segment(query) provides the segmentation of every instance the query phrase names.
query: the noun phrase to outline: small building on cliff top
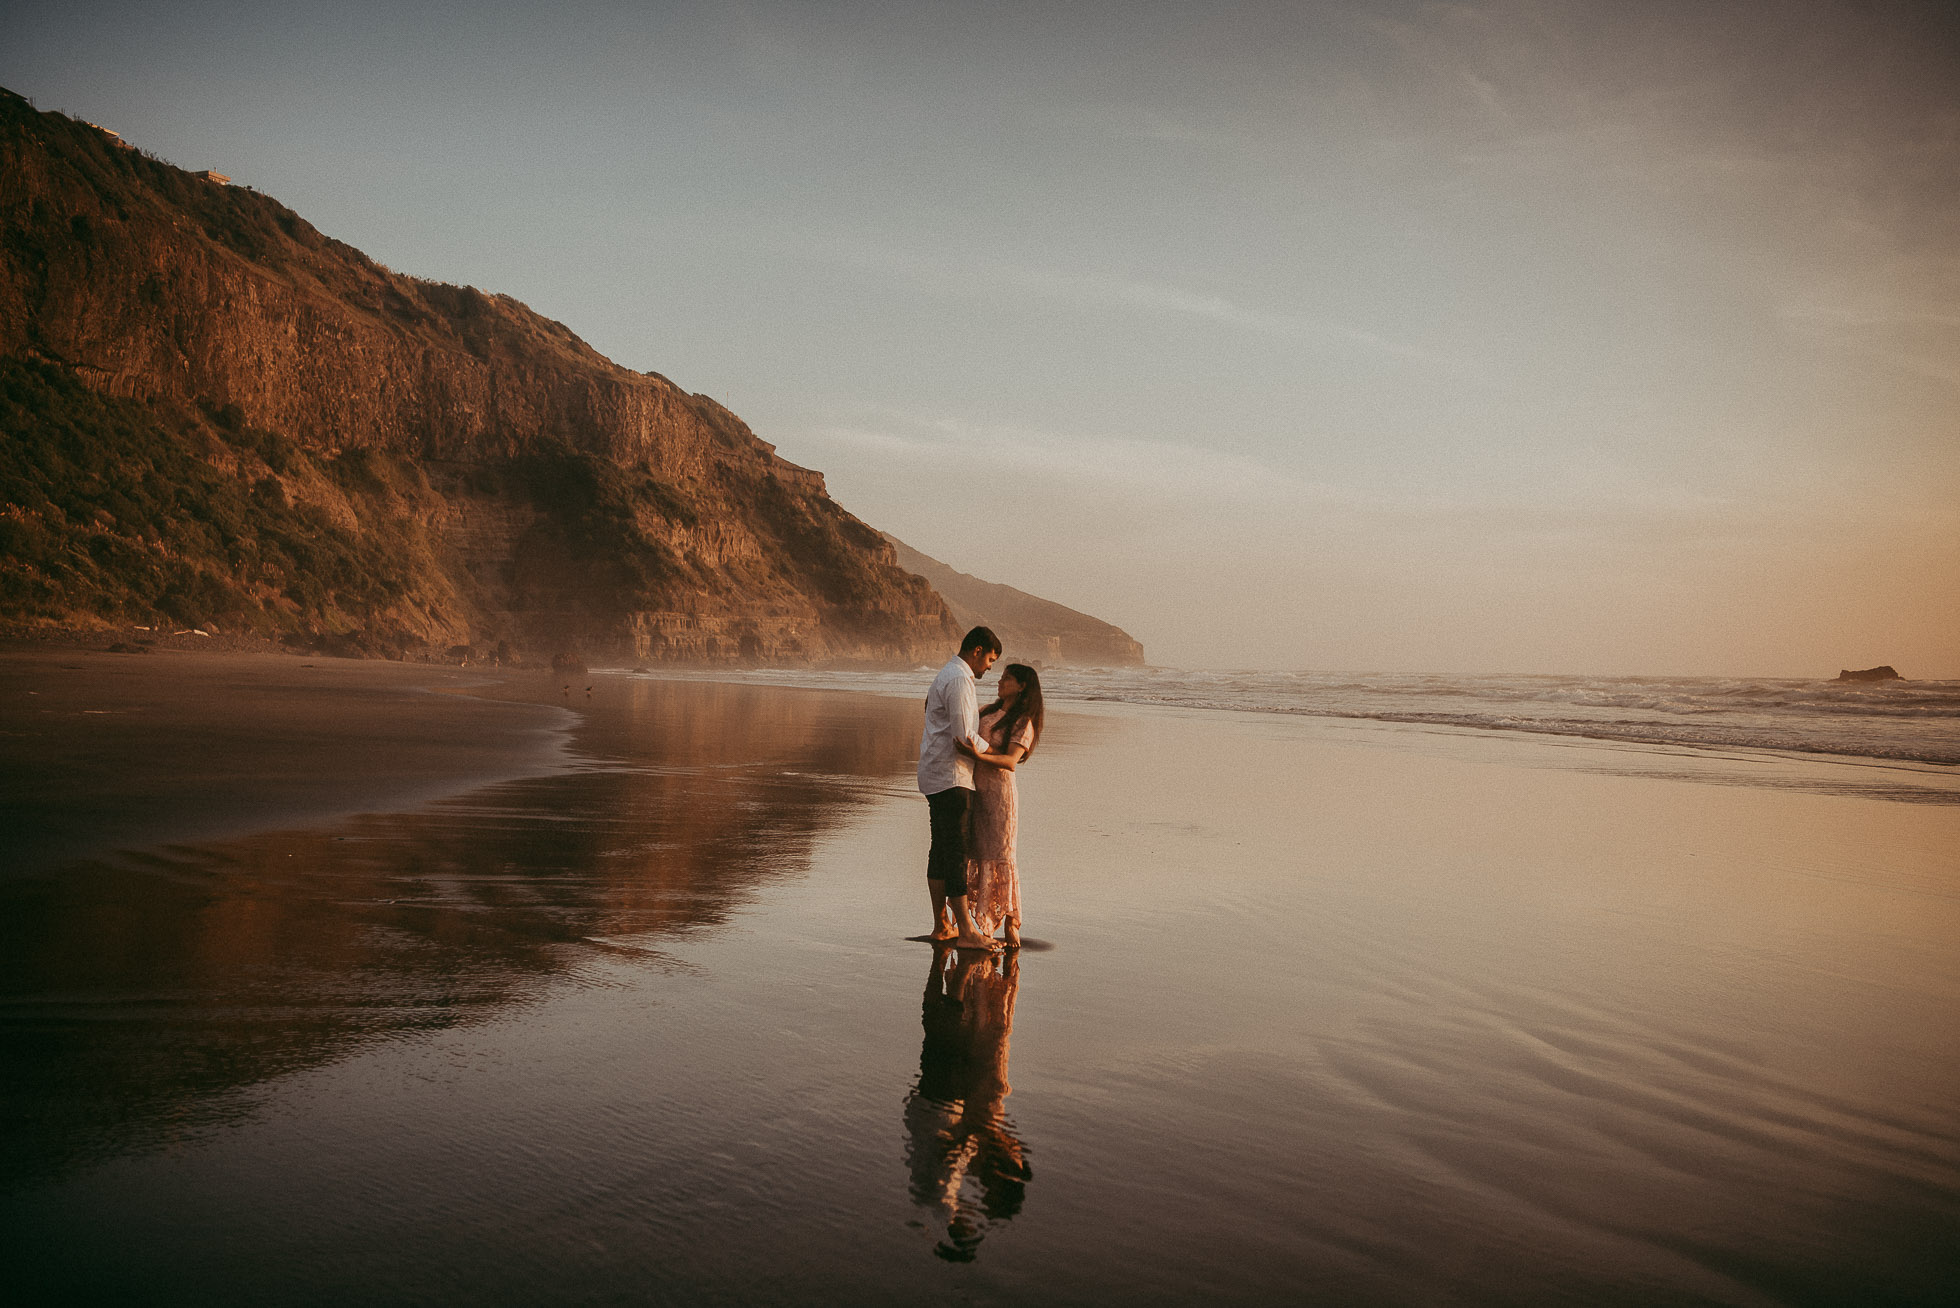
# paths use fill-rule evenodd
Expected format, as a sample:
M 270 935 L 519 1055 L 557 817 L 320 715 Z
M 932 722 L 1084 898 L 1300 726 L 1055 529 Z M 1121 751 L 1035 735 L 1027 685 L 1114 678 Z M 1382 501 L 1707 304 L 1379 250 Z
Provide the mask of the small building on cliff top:
M 119 133 L 113 130 L 89 121 L 87 125 L 109 137 L 113 144 L 123 149 L 133 150 L 135 147 L 121 137 Z

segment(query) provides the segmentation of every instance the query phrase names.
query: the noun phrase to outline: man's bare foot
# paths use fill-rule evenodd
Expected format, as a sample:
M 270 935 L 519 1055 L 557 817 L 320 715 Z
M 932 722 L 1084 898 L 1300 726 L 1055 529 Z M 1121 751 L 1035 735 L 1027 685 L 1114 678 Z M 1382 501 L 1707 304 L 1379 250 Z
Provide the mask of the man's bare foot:
M 955 940 L 958 934 L 956 929 L 946 927 L 942 924 L 932 931 L 926 938 L 933 942 L 947 942 Z

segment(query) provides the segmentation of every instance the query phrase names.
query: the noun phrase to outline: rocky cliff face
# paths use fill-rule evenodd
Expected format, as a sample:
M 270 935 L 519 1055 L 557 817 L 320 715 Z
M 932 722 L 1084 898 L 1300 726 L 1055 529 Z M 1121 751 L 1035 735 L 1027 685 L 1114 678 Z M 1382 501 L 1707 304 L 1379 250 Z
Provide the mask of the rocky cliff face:
M 937 661 L 959 632 L 930 585 L 899 567 L 890 543 L 828 499 L 820 474 L 786 462 L 715 401 L 607 361 L 567 329 L 507 297 L 399 276 L 267 197 L 156 161 L 100 130 L 0 93 L 0 418 L 0 616 L 52 622 L 204 622 L 393 652 L 504 645 L 533 654 L 567 648 L 650 661 Z

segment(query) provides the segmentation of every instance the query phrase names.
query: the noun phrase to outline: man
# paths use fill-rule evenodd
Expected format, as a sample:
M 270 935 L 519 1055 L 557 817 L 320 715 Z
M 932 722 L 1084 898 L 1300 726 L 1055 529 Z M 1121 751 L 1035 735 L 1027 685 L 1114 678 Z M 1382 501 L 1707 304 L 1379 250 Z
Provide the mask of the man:
M 974 785 L 972 760 L 959 747 L 986 748 L 978 738 L 977 676 L 984 675 L 1001 653 L 1001 643 L 991 630 L 981 625 L 966 634 L 959 654 L 941 669 L 927 694 L 917 778 L 929 806 L 931 841 L 927 877 L 933 913 L 932 940 L 951 940 L 963 947 L 986 947 L 992 944 L 973 924 L 966 899 L 966 818 Z M 953 924 L 946 923 L 946 909 L 951 905 Z

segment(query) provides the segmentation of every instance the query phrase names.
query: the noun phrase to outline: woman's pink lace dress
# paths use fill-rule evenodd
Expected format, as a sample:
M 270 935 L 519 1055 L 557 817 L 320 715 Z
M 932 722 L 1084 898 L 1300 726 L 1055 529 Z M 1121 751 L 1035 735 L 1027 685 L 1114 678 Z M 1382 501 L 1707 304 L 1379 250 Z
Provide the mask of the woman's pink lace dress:
M 975 793 L 971 815 L 971 840 L 967 873 L 969 907 L 977 929 L 991 936 L 1009 922 L 1019 931 L 1021 920 L 1020 892 L 1016 867 L 1017 795 L 1014 772 L 982 764 L 975 767 Z M 992 754 L 1004 752 L 1010 745 L 1000 731 L 1005 713 L 997 709 L 981 716 L 979 726 Z M 1034 738 L 1033 723 L 1025 719 L 1017 726 L 1012 743 L 1031 749 Z

